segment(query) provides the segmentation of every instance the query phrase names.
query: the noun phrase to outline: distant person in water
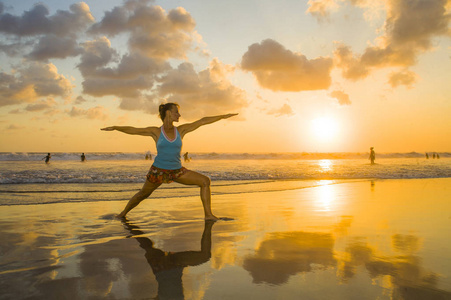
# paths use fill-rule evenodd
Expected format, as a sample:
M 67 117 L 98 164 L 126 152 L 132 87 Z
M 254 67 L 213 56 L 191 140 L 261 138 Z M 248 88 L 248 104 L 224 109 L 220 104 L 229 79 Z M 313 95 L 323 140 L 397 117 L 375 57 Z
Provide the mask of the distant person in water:
M 191 160 L 188 155 L 188 153 L 187 151 L 184 155 L 184 160 L 185 162 L 189 162 Z
M 369 158 L 371 162 L 372 165 L 375 164 L 375 154 L 374 147 L 370 147 L 370 154 Z
M 145 155 L 145 160 L 149 160 L 152 159 L 152 154 L 151 156 L 150 152 L 147 152 Z
M 81 158 L 81 162 L 85 162 L 86 161 L 86 157 L 84 153 L 82 153 Z
M 425 153 L 426 159 L 429 159 L 429 157 L 428 153 Z
M 45 155 L 44 159 L 43 157 L 42 160 L 46 159 L 45 160 L 45 163 L 48 164 L 51 158 L 51 154 L 49 152 L 46 157 Z
M 100 129 L 108 132 L 115 130 L 128 134 L 135 135 L 149 136 L 153 138 L 156 143 L 157 151 L 157 155 L 147 175 L 147 179 L 140 191 L 131 198 L 121 213 L 117 217 L 122 218 L 142 201 L 148 197 L 163 183 L 168 183 L 175 182 L 187 185 L 196 185 L 200 187 L 200 195 L 204 210 L 205 220 L 219 220 L 212 212 L 211 205 L 210 178 L 201 174 L 184 168 L 181 163 L 181 156 L 182 140 L 186 134 L 195 130 L 202 126 L 216 122 L 222 119 L 229 118 L 238 114 L 229 114 L 209 117 L 205 117 L 192 123 L 187 123 L 176 127 L 173 123 L 179 121 L 180 116 L 179 109 L 179 105 L 175 103 L 167 103 L 159 106 L 159 115 L 164 124 L 160 127 L 151 126 L 144 128 L 138 128 L 127 126 L 113 126 Z

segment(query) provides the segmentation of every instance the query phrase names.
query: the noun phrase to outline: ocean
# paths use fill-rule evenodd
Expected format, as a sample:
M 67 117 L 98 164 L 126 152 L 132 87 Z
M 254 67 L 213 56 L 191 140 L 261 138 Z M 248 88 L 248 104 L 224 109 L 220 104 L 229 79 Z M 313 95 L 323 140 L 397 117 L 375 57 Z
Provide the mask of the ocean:
M 413 152 L 409 153 L 383 153 L 377 154 L 375 165 L 370 165 L 367 153 L 264 153 L 260 154 L 238 153 L 190 153 L 191 161 L 183 164 L 187 168 L 201 173 L 210 177 L 212 181 L 212 195 L 260 192 L 280 190 L 300 189 L 317 185 L 332 184 L 344 181 L 437 178 L 451 177 L 451 152 L 438 153 L 440 158 L 433 158 L 431 153 L 428 160 L 423 153 Z M 142 185 L 153 160 L 144 160 L 145 153 L 97 153 L 85 153 L 88 161 L 80 162 L 80 153 L 53 153 L 49 164 L 45 164 L 43 160 L 47 153 L 0 153 L 0 206 L 9 205 L 21 205 L 54 203 L 128 200 Z M 184 186 L 175 183 L 161 186 L 151 197 L 156 199 L 172 197 L 184 197 L 198 195 L 198 187 Z

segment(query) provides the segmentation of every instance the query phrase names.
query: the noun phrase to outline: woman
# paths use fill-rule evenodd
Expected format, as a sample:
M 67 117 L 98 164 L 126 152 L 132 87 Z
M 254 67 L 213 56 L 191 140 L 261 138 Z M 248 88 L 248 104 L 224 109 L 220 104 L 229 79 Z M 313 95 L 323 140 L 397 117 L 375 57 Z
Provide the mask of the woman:
M 210 124 L 236 115 L 238 114 L 231 114 L 209 117 L 205 117 L 192 123 L 185 124 L 175 127 L 173 123 L 179 121 L 180 116 L 178 103 L 166 103 L 159 106 L 159 115 L 164 124 L 160 127 L 137 128 L 126 126 L 113 126 L 100 129 L 106 131 L 111 131 L 116 130 L 127 134 L 147 136 L 151 136 L 155 140 L 157 148 L 157 155 L 152 166 L 147 175 L 147 179 L 140 191 L 131 198 L 122 212 L 116 217 L 124 218 L 128 212 L 139 204 L 143 200 L 150 196 L 162 183 L 169 183 L 173 181 L 187 185 L 196 185 L 200 187 L 200 194 L 204 210 L 205 220 L 219 220 L 211 211 L 211 203 L 210 180 L 208 177 L 201 174 L 182 167 L 180 155 L 182 146 L 182 139 L 186 134 L 195 130 L 203 125 Z

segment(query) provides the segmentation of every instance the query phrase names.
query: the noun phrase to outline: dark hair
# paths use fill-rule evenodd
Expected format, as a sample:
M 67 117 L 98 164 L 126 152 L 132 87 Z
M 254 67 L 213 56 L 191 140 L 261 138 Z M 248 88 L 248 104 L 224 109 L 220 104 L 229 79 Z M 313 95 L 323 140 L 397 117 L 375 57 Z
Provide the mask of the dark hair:
M 177 106 L 175 107 L 179 108 L 179 105 L 176 103 L 164 103 L 166 104 L 161 104 L 159 107 L 159 115 L 162 121 L 164 121 L 165 115 L 166 117 L 166 112 L 172 108 L 173 106 Z

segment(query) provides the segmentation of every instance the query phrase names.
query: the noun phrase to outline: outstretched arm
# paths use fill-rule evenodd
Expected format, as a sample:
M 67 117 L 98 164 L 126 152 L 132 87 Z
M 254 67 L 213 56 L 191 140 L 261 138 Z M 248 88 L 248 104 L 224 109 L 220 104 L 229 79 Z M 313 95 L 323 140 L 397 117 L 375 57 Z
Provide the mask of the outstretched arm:
M 155 127 L 137 128 L 129 126 L 109 126 L 111 127 L 106 127 L 101 129 L 101 130 L 106 131 L 112 131 L 116 130 L 127 134 L 134 135 L 151 136 L 155 138 L 157 133 L 159 132 L 159 128 Z
M 201 126 L 213 123 L 218 121 L 222 119 L 230 118 L 230 117 L 238 115 L 236 112 L 232 114 L 221 115 L 217 116 L 205 117 L 199 120 L 192 123 L 183 124 L 178 127 L 179 132 L 182 138 L 186 134 L 197 129 Z

